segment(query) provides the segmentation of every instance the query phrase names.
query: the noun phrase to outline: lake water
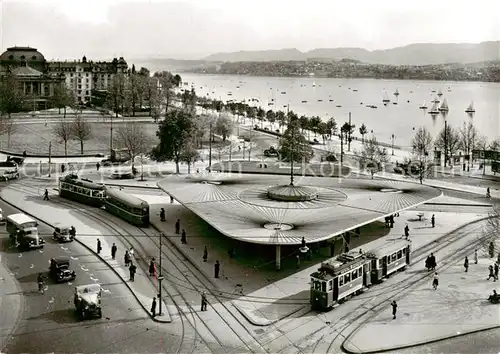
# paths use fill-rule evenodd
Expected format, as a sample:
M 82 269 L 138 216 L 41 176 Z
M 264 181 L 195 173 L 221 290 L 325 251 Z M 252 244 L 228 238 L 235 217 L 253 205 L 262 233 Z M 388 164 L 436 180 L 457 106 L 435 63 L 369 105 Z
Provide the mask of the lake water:
M 287 105 L 299 115 L 317 115 L 326 120 L 330 117 L 334 117 L 339 125 L 347 121 L 351 111 L 352 123 L 356 125 L 356 135 L 359 135 L 358 128 L 363 122 L 379 141 L 390 142 L 392 133 L 395 135 L 395 145 L 409 147 L 416 127 L 427 126 L 434 138 L 444 126 L 444 121 L 456 128 L 463 126 L 464 122 L 472 121 L 480 133 L 487 137 L 490 142 L 500 136 L 500 83 L 424 81 L 357 79 L 300 78 L 287 78 L 182 74 L 183 82 L 189 82 L 187 88 L 193 85 L 199 96 L 208 96 L 225 101 L 231 100 L 240 101 L 245 99 L 256 98 L 263 109 L 286 110 Z M 428 113 L 440 89 L 443 94 L 439 100 L 447 99 L 449 111 L 446 117 L 441 114 L 434 116 Z M 472 100 L 477 113 L 472 116 L 464 112 Z M 386 92 L 391 102 L 384 106 L 382 101 Z M 424 102 L 428 106 L 428 110 L 418 109 Z M 377 105 L 376 109 L 366 107 L 366 105 Z M 397 97 L 393 94 L 397 89 L 399 93 Z

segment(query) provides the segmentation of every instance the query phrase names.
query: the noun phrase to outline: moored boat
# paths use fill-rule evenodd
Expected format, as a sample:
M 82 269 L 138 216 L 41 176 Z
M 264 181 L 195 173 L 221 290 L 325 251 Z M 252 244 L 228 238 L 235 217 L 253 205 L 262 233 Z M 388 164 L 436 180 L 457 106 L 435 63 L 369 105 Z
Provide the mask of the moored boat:
M 396 91 L 394 93 L 395 96 L 399 96 L 399 92 L 397 88 Z
M 442 112 L 448 112 L 449 110 L 449 109 L 446 98 L 445 98 L 442 103 L 440 107 L 439 106 L 439 111 Z
M 424 100 L 423 104 L 418 108 L 421 109 L 427 109 L 428 108 Z
M 465 111 L 467 113 L 475 113 L 475 110 L 474 105 L 472 100 L 471 102 Z
M 427 113 L 432 114 L 439 114 L 438 103 L 434 102 L 434 103 L 429 112 Z
M 382 102 L 385 104 L 389 103 L 390 101 L 390 100 L 386 91 L 385 90 Z

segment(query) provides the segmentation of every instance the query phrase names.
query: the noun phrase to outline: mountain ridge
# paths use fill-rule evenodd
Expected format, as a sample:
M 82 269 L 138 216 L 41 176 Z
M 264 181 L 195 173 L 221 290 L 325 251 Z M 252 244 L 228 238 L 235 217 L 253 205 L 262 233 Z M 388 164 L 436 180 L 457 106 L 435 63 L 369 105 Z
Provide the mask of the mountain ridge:
M 306 52 L 302 52 L 295 48 L 288 48 L 272 50 L 226 52 L 214 53 L 199 60 L 209 62 L 250 62 L 283 61 L 304 61 L 310 59 L 329 59 L 333 60 L 348 59 L 357 60 L 365 63 L 374 64 L 399 65 L 436 65 L 450 63 L 462 63 L 460 64 L 500 60 L 500 41 L 488 41 L 479 43 L 415 43 L 389 49 L 380 49 L 371 51 L 363 48 L 353 47 L 323 48 L 317 48 Z

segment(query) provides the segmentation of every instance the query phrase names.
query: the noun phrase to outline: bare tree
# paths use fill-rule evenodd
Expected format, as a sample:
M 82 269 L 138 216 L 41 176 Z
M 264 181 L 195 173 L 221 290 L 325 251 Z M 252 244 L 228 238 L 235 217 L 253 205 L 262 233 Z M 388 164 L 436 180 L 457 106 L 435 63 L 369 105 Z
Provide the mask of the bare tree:
M 465 157 L 467 160 L 467 170 L 471 169 L 470 168 L 471 154 L 474 147 L 478 138 L 478 133 L 472 122 L 464 123 L 463 127 L 459 130 L 460 138 L 460 147 L 466 156 Z
M 234 123 L 230 117 L 226 114 L 220 114 L 215 123 L 214 132 L 214 133 L 218 134 L 222 136 L 222 140 L 225 141 L 231 134 L 234 128 Z
M 191 172 L 191 167 L 197 160 L 200 156 L 198 151 L 196 148 L 196 142 L 195 142 L 193 137 L 189 137 L 188 141 L 184 147 L 183 148 L 181 153 L 181 157 L 182 161 L 186 163 L 188 167 L 188 174 L 192 173 Z
M 87 122 L 80 116 L 79 116 L 73 121 L 72 126 L 72 135 L 73 139 L 78 141 L 80 144 L 80 151 L 83 156 L 84 150 L 83 151 L 84 146 L 84 142 L 90 139 L 92 132 L 91 125 Z
M 143 126 L 138 122 L 130 122 L 120 126 L 116 131 L 116 144 L 121 148 L 126 149 L 131 159 L 132 163 L 132 167 L 134 167 L 134 162 L 136 157 L 149 151 L 151 148 L 148 143 L 150 142 L 147 135 L 144 131 Z
M 422 185 L 424 179 L 428 177 L 431 174 L 433 166 L 432 161 L 432 157 L 429 156 L 432 150 L 433 140 L 429 131 L 424 127 L 420 127 L 415 134 L 412 140 L 412 144 L 411 161 L 408 167 L 408 173 L 413 177 L 417 178 Z
M 67 107 L 75 107 L 76 103 L 76 99 L 71 90 L 70 91 L 64 82 L 55 87 L 54 94 L 51 98 L 52 103 L 55 107 L 59 109 L 59 115 L 61 112 L 63 108 L 64 118 L 66 118 L 66 111 Z
M 375 173 L 382 171 L 384 164 L 388 162 L 389 160 L 386 148 L 380 148 L 378 142 L 374 136 L 365 141 L 362 147 L 360 159 L 360 169 L 369 171 L 373 180 L 373 178 Z
M 474 148 L 480 151 L 483 158 L 482 167 L 483 171 L 483 175 L 485 174 L 486 166 L 486 157 L 487 153 L 486 152 L 489 146 L 489 144 L 486 136 L 479 136 L 477 140 Z
M 13 120 L 8 118 L 4 116 L 0 116 L 0 134 L 5 135 L 3 134 L 7 134 L 7 148 L 10 148 L 11 138 L 12 134 L 14 134 L 17 130 L 17 126 L 18 125 L 14 124 Z
M 68 141 L 72 140 L 73 134 L 73 124 L 63 119 L 58 123 L 54 126 L 53 132 L 55 136 L 59 139 L 61 143 L 64 143 L 64 151 L 65 157 L 67 154 L 67 147 Z
M 160 71 L 162 72 L 157 72 L 153 75 L 158 79 L 157 86 L 159 94 L 159 98 L 160 104 L 165 104 L 165 116 L 167 117 L 168 112 L 169 108 L 172 103 L 174 97 L 174 93 L 173 89 L 175 85 L 175 80 L 173 75 L 169 72 L 165 71 Z
M 126 77 L 122 74 L 116 74 L 113 78 L 111 84 L 108 88 L 107 96 L 107 100 L 106 104 L 111 110 L 115 112 L 116 117 L 118 117 L 119 112 L 123 114 L 125 101 Z
M 460 148 L 460 134 L 453 128 L 449 125 L 442 129 L 436 138 L 434 144 L 435 147 L 442 151 L 443 151 L 445 159 L 447 159 L 451 167 L 452 163 L 451 162 L 453 157 Z
M 13 75 L 8 74 L 0 78 L 0 115 L 5 114 L 10 118 L 12 113 L 19 111 L 22 107 L 25 100 L 25 95 L 21 88 L 20 84 Z
M 196 117 L 196 120 L 194 122 L 195 126 L 194 131 L 195 141 L 198 148 L 203 149 L 203 138 L 209 133 L 211 124 L 213 129 L 217 119 L 215 115 L 211 114 L 203 114 Z

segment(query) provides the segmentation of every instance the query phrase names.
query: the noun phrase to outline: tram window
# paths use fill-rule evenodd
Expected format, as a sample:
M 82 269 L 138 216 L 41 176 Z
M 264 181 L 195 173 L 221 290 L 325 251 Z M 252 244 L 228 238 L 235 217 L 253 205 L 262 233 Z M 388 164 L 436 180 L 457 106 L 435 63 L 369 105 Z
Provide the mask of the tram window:
M 371 267 L 372 269 L 376 269 L 377 267 L 377 260 L 372 260 L 371 263 Z
M 322 292 L 326 292 L 326 283 L 324 280 L 321 285 L 322 285 L 322 289 L 321 290 Z
M 321 289 L 321 283 L 320 281 L 316 281 L 315 280 L 314 285 L 315 290 L 320 291 Z
M 391 257 L 389 256 L 387 256 L 387 264 L 390 264 L 391 262 Z
M 402 257 L 402 250 L 400 250 L 399 252 L 398 250 L 397 257 L 399 259 L 403 258 Z
M 406 253 L 406 249 L 405 247 L 402 251 L 403 255 L 407 254 Z
M 328 283 L 329 287 L 328 285 L 328 290 L 331 291 L 333 290 L 333 282 L 331 279 Z
M 313 278 L 312 277 L 310 284 L 311 285 L 311 289 L 314 289 L 314 286 L 315 282 Z
M 358 276 L 358 271 L 357 269 L 353 271 L 352 272 L 352 280 L 355 280 Z
M 393 262 L 397 260 L 397 254 L 395 253 L 391 255 L 391 262 Z
M 344 284 L 344 278 L 345 277 L 341 276 L 337 279 L 339 279 L 339 286 L 343 286 Z
M 344 279 L 345 283 L 351 282 L 350 281 L 351 279 L 350 274 L 351 273 L 347 273 L 347 275 L 346 273 L 344 277 L 346 278 Z

